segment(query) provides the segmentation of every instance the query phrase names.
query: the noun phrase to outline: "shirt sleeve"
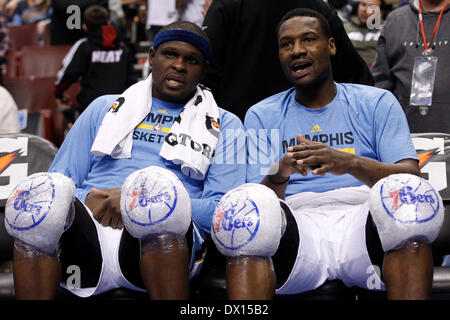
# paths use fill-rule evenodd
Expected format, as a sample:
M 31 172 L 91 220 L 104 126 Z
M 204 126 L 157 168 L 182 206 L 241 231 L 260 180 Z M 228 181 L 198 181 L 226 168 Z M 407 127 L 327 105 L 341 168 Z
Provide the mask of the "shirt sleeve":
M 234 115 L 228 113 L 222 118 L 221 127 L 221 131 L 215 152 L 214 160 L 210 166 L 204 181 L 204 188 L 201 198 L 197 199 L 191 198 L 191 207 L 193 220 L 200 225 L 201 229 L 209 234 L 211 231 L 211 224 L 214 211 L 222 196 L 228 191 L 245 183 L 246 170 L 245 159 L 246 156 L 245 135 L 241 121 Z
M 105 98 L 99 97 L 91 103 L 85 111 L 83 111 L 69 132 L 54 159 L 49 169 L 49 172 L 59 172 L 72 179 L 76 186 L 76 196 L 80 201 L 84 202 L 88 192 L 81 188 L 83 182 L 86 178 L 91 169 L 92 161 L 94 157 L 90 151 L 92 145 L 96 135 L 98 127 L 107 111 L 110 104 L 106 103 Z
M 246 181 L 253 183 L 260 183 L 269 172 L 269 169 L 273 163 L 278 162 L 279 154 L 276 150 L 273 150 L 272 146 L 276 147 L 279 142 L 277 141 L 272 141 L 271 130 L 267 128 L 263 125 L 262 120 L 252 109 L 249 109 L 244 120 L 244 124 L 247 134 L 247 150 L 248 154 L 247 169 L 247 174 Z
M 75 43 L 64 58 L 62 62 L 62 68 L 58 71 L 57 78 L 54 89 L 54 95 L 59 98 L 62 97 L 63 92 L 69 88 L 71 84 L 78 81 L 79 77 L 86 74 L 88 69 L 91 58 L 88 54 L 83 45 L 86 40 L 82 39 Z
M 376 144 L 376 151 L 378 156 L 378 160 L 385 163 L 395 163 L 404 159 L 418 159 L 416 150 L 412 141 L 408 124 L 406 117 L 398 101 L 391 92 L 386 91 L 381 97 L 374 113 L 374 125 Z

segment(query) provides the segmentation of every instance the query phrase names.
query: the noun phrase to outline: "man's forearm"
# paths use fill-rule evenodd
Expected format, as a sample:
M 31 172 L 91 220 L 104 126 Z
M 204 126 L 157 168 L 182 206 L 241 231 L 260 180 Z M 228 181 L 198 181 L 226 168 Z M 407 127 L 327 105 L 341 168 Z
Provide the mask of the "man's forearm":
M 285 193 L 288 185 L 289 177 L 288 178 L 282 177 L 278 177 L 277 174 L 270 176 L 265 176 L 263 180 L 260 183 L 268 187 L 274 191 L 278 197 L 280 199 L 285 200 Z
M 356 156 L 350 168 L 348 173 L 355 177 L 357 179 L 370 187 L 371 187 L 379 180 L 383 178 L 392 174 L 403 173 L 407 173 L 415 175 L 420 176 L 420 171 L 416 160 L 412 159 L 404 159 L 394 164 L 384 163 L 365 157 Z

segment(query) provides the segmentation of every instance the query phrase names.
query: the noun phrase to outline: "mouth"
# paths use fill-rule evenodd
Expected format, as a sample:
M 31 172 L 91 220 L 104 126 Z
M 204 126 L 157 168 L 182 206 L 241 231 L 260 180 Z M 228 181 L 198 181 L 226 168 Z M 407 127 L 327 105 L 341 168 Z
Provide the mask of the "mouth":
M 172 89 L 177 89 L 183 86 L 185 82 L 183 77 L 176 75 L 170 75 L 166 78 L 166 82 L 165 80 L 167 86 Z
M 306 75 L 310 72 L 312 64 L 312 62 L 308 61 L 295 61 L 290 64 L 291 69 L 293 72 L 295 78 L 300 78 Z

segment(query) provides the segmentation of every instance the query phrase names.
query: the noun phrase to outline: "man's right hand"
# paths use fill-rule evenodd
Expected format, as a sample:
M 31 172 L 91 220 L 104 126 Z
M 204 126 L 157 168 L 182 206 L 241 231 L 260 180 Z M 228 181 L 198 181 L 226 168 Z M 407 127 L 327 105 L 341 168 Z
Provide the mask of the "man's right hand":
M 272 180 L 279 181 L 283 181 L 289 178 L 293 173 L 299 173 L 304 176 L 308 175 L 307 171 L 312 169 L 308 166 L 298 165 L 297 160 L 294 155 L 293 150 L 294 152 L 294 147 L 288 147 L 286 155 L 281 158 L 278 163 L 278 169 L 277 173 L 272 176 Z M 299 134 L 297 137 L 297 146 L 304 144 L 306 142 L 300 141 L 301 137 Z

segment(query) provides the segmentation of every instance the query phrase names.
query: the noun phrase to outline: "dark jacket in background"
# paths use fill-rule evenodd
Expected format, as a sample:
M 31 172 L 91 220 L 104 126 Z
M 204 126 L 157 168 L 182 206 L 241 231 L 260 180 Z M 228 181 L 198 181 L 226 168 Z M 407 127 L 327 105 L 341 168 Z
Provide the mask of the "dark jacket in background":
M 117 34 L 113 26 L 108 25 L 98 28 L 89 34 L 87 38 L 83 38 L 77 41 L 63 60 L 63 67 L 58 73 L 55 88 L 55 96 L 60 98 L 65 90 L 74 82 L 76 82 L 81 76 L 81 90 L 77 98 L 81 112 L 96 98 L 102 95 L 109 94 L 121 94 L 126 88 L 135 83 L 132 59 L 127 47 L 118 41 Z
M 415 57 L 420 56 L 424 50 L 424 45 L 419 25 L 417 1 L 411 1 L 409 5 L 400 7 L 391 12 L 387 18 L 380 35 L 377 45 L 377 55 L 372 68 L 372 72 L 377 86 L 391 91 L 396 95 L 406 114 L 411 132 L 416 133 L 433 132 L 450 133 L 450 92 L 449 88 L 450 62 L 450 6 L 448 5 L 443 14 L 439 27 L 432 44 L 434 48 L 432 55 L 438 58 L 437 68 L 432 99 L 432 104 L 427 115 L 422 116 L 419 111 L 419 107 L 409 105 L 413 69 Z M 439 16 L 440 12 L 423 12 L 423 20 L 426 37 L 428 42 Z
M 108 9 L 108 0 L 52 0 L 51 5 L 53 9 L 50 26 L 51 36 L 51 45 L 63 45 L 74 44 L 78 40 L 86 36 L 86 35 L 82 29 L 73 29 L 71 30 L 67 28 L 67 21 L 73 13 L 67 13 L 67 8 L 72 5 L 76 5 L 80 7 L 81 11 L 81 23 L 83 20 L 83 13 L 86 8 L 92 5 L 101 5 Z
M 243 121 L 246 112 L 252 105 L 265 98 L 292 87 L 291 83 L 287 80 L 283 72 L 279 61 L 276 28 L 283 15 L 293 8 L 309 8 L 320 12 L 328 19 L 338 52 L 332 59 L 333 77 L 336 82 L 348 82 L 373 85 L 373 79 L 366 64 L 356 51 L 346 33 L 342 23 L 334 9 L 321 0 L 214 0 L 208 11 L 203 24 L 212 46 L 212 55 L 208 72 L 204 84 L 211 88 L 219 106 L 234 113 Z

